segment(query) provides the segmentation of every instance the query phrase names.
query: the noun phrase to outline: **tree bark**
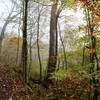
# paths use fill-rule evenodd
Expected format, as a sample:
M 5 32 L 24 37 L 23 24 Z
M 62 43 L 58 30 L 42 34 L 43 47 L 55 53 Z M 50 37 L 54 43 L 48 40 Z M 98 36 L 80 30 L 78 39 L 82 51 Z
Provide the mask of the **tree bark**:
M 51 73 L 53 73 L 55 71 L 57 62 L 58 48 L 58 36 L 57 29 L 58 15 L 59 17 L 58 8 L 58 1 L 60 0 L 56 0 L 56 3 L 53 5 L 52 6 L 51 12 L 50 27 L 50 33 L 49 48 L 49 55 L 48 66 L 47 75 L 47 79 L 49 79 L 51 75 Z
M 42 64 L 41 60 L 40 51 L 39 40 L 40 28 L 40 16 L 39 5 L 38 8 L 38 17 L 37 30 L 37 50 L 39 63 L 40 71 L 40 82 L 42 79 Z
M 25 0 L 23 3 L 23 38 L 22 51 L 22 63 L 21 64 L 23 65 L 21 65 L 23 69 L 22 68 L 23 80 L 27 83 L 28 80 L 26 79 L 28 78 L 27 75 L 27 59 L 28 55 L 27 46 L 27 23 L 28 9 L 28 0 Z

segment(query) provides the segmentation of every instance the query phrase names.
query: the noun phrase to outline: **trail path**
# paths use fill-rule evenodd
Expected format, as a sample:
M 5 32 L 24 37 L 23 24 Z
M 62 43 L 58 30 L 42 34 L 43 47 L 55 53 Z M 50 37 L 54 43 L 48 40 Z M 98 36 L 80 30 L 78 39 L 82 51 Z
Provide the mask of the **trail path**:
M 18 79 L 14 78 L 16 79 L 13 78 L 11 74 L 7 69 L 5 66 L 0 64 L 0 100 L 39 100 L 33 96 L 31 92 L 27 89 L 23 83 L 23 82 Z
M 5 68 L 7 67 L 4 67 L 4 66 L 0 64 L 0 100 L 7 100 L 11 97 L 14 90 L 14 83 L 9 71 Z

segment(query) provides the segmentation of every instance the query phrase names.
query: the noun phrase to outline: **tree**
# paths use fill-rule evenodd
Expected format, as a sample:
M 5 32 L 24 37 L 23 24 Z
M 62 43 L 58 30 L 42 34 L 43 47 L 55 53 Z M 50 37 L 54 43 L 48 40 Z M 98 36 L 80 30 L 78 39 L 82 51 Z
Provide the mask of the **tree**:
M 67 69 L 67 60 L 65 47 L 63 39 L 61 33 L 60 26 L 58 22 L 59 34 L 60 39 L 63 49 L 64 61 L 65 68 Z M 64 67 L 64 66 L 63 65 L 63 67 Z
M 27 23 L 28 9 L 28 0 L 24 0 L 23 3 L 23 38 L 22 51 L 22 63 L 21 63 L 23 78 L 26 83 L 27 83 L 28 79 L 27 81 L 27 60 L 28 56 L 27 45 Z
M 94 36 L 95 32 L 95 28 L 97 31 L 96 25 L 97 21 L 96 23 L 96 17 L 94 16 L 99 16 L 99 12 L 97 15 L 97 11 L 94 9 L 98 7 L 96 7 L 97 4 L 97 0 L 96 2 L 93 0 L 89 1 L 85 0 L 87 1 L 83 1 L 84 5 L 85 6 L 83 6 L 85 10 L 86 22 L 87 23 L 86 30 L 88 34 L 89 40 L 89 45 L 85 47 L 88 48 L 90 51 L 90 65 L 91 63 L 90 70 L 90 74 L 94 73 L 94 72 L 99 71 L 99 66 L 97 54 L 96 49 L 97 49 L 96 44 L 97 40 L 96 42 L 96 36 Z M 99 84 L 99 79 L 95 77 L 99 77 L 95 74 L 92 76 L 92 79 L 90 79 L 90 85 L 94 84 L 94 89 L 95 88 L 94 91 L 93 100 L 97 100 L 98 96 L 98 91 L 95 87 L 97 87 L 95 86 L 98 82 Z M 96 65 L 96 71 L 95 68 L 95 61 L 96 59 L 96 63 L 97 67 Z M 91 99 L 91 98 L 89 94 L 89 99 Z
M 38 16 L 37 29 L 37 47 L 38 57 L 40 69 L 40 82 L 42 79 L 42 64 L 41 60 L 40 51 L 39 41 L 40 29 L 40 20 L 41 14 L 40 16 L 41 11 L 39 9 L 39 3 L 38 6 Z
M 18 11 L 16 11 L 17 13 L 15 13 L 14 9 L 15 11 L 15 9 L 17 6 L 18 5 L 17 2 L 16 2 L 13 0 L 11 0 L 11 1 L 13 5 L 10 12 L 7 17 L 2 28 L 0 36 L 0 54 L 2 50 L 2 43 L 4 39 L 5 35 L 5 32 L 8 25 L 9 24 L 12 22 L 14 21 L 12 20 L 15 20 L 22 12 L 23 11 L 18 12 Z M 15 14 L 13 14 L 14 12 Z
M 1 54 L 2 47 L 2 43 L 5 35 L 5 31 L 7 26 L 10 22 L 10 21 L 16 17 L 17 16 L 19 15 L 17 14 L 12 16 L 13 11 L 15 7 L 14 6 L 16 5 L 14 5 L 11 10 L 11 11 L 7 17 L 5 22 L 1 31 L 0 38 L 0 52 Z
M 60 12 L 60 6 L 58 9 L 58 4 L 59 0 L 55 0 L 54 4 L 52 6 L 51 11 L 50 26 L 50 33 L 49 48 L 49 55 L 48 66 L 47 75 L 47 79 L 49 79 L 51 75 L 50 74 L 55 71 L 56 66 L 57 62 L 58 48 L 58 38 L 57 25 L 58 19 Z

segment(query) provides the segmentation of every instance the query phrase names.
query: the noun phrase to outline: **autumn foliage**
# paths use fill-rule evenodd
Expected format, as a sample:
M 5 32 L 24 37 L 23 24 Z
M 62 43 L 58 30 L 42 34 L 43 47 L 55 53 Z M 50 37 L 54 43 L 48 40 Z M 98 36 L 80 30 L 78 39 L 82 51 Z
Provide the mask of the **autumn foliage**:
M 79 78 L 75 76 L 73 76 L 65 78 L 62 82 L 58 82 L 57 84 L 50 86 L 49 87 L 49 92 L 51 92 L 53 97 L 55 98 L 53 99 L 60 100 L 82 100 L 86 99 L 87 100 L 89 93 L 93 91 L 93 87 L 88 84 L 87 81 L 80 79 Z

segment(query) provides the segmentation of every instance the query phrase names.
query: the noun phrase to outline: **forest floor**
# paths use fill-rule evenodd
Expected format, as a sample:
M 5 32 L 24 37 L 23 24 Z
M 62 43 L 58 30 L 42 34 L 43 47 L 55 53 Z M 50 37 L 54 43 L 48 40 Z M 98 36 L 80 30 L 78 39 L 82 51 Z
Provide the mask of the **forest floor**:
M 58 87 L 60 86 L 60 84 L 57 88 L 57 86 L 50 87 L 50 90 L 48 91 L 41 87 L 41 86 L 39 87 L 39 84 L 37 89 L 35 86 L 36 84 L 31 83 L 32 86 L 34 86 L 34 87 L 31 87 L 31 88 L 27 85 L 20 79 L 19 80 L 19 76 L 16 75 L 11 72 L 6 65 L 4 65 L 0 64 L 0 100 L 45 100 L 40 98 L 46 94 L 46 93 L 50 91 L 51 94 L 51 91 L 54 95 L 56 97 L 65 98 L 63 99 L 54 99 L 57 100 L 81 100 L 79 99 L 72 99 L 72 97 L 74 98 L 78 98 L 78 94 L 76 93 L 80 93 L 80 89 L 85 89 L 85 93 L 87 94 L 91 91 L 91 87 L 85 82 L 76 77 L 70 77 L 65 79 L 62 84 L 64 84 L 64 89 L 65 87 L 64 93 L 62 93 L 62 89 Z M 44 99 L 47 100 L 55 100 L 53 99 Z M 87 99 L 81 99 L 84 100 L 89 100 Z M 41 91 L 38 91 L 39 88 Z M 76 90 L 76 86 L 78 86 L 77 88 Z M 67 94 L 69 95 L 65 95 L 65 93 Z M 67 99 L 69 98 L 71 97 L 71 99 Z M 99 98 L 98 100 L 100 100 Z M 65 91 L 66 90 L 68 91 Z M 69 92 L 70 91 L 72 92 Z
M 13 77 L 10 72 L 6 67 L 6 66 L 0 64 L 0 100 L 39 100 L 37 98 L 33 96 L 32 92 L 28 89 L 24 83 L 17 78 Z

